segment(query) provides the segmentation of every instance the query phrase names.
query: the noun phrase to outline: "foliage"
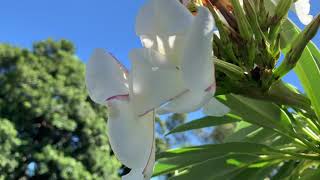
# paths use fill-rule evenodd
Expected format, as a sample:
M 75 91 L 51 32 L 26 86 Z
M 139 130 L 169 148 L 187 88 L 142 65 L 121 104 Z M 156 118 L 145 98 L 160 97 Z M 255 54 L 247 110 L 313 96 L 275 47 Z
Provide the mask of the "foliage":
M 35 43 L 32 50 L 16 48 L 5 44 L 0 45 L 0 123 L 0 148 L 1 152 L 0 159 L 0 179 L 100 179 L 118 179 L 117 171 L 120 165 L 112 155 L 108 142 L 106 124 L 106 112 L 104 108 L 95 106 L 88 98 L 84 85 L 84 66 L 74 54 L 75 50 L 72 44 L 66 40 L 56 41 L 48 40 Z
M 6 119 L 0 119 L 1 126 L 0 127 L 0 144 L 1 142 L 0 151 L 1 151 L 0 158 L 0 173 L 1 171 L 0 179 L 4 179 L 14 172 L 15 169 L 18 165 L 18 161 L 19 153 L 14 150 L 21 144 L 21 140 L 17 137 L 17 132 L 14 126 L 11 122 Z
M 269 0 L 244 0 L 243 9 L 237 0 L 231 0 L 231 9 L 224 6 L 223 1 L 206 1 L 208 6 L 215 18 L 220 35 L 214 37 L 213 44 L 214 53 L 220 60 L 216 61 L 216 73 L 218 89 L 217 98 L 231 109 L 231 112 L 223 117 L 206 117 L 188 122 L 171 129 L 169 135 L 197 129 L 218 126 L 216 133 L 212 135 L 218 143 L 198 146 L 185 147 L 164 151 L 158 155 L 154 175 L 173 174 L 170 179 L 237 179 L 282 179 L 319 179 L 320 152 L 319 145 L 320 141 L 319 96 L 318 88 L 320 82 L 319 49 L 310 40 L 318 31 L 320 24 L 320 19 L 319 15 L 301 32 L 286 16 L 291 5 L 295 1 L 280 0 L 278 5 L 274 6 Z M 299 91 L 291 85 L 283 82 L 281 78 L 291 70 L 295 71 L 304 89 L 305 93 Z M 215 7 L 220 11 L 228 25 L 224 24 L 216 13 Z M 277 65 L 281 55 L 285 57 L 278 67 Z

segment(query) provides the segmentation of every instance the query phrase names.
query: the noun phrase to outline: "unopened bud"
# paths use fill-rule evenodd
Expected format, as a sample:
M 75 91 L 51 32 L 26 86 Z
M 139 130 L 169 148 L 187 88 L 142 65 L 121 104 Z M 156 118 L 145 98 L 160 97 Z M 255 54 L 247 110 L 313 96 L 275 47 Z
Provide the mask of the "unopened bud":
M 293 69 L 300 58 L 305 48 L 309 42 L 316 34 L 319 28 L 320 24 L 320 15 L 318 15 L 292 42 L 290 50 L 286 55 L 284 60 L 281 64 L 274 72 L 274 77 L 277 79 L 283 76 L 287 73 L 292 69 Z
M 276 7 L 275 13 L 271 21 L 272 21 L 271 24 L 277 25 L 288 13 L 289 10 L 293 2 L 293 0 L 280 0 L 277 6 Z
M 239 0 L 231 0 L 232 4 L 233 4 L 235 17 L 237 21 L 239 30 L 240 32 L 241 37 L 245 40 L 249 40 L 248 41 L 252 39 L 252 30 L 249 23 L 247 18 L 239 2 Z

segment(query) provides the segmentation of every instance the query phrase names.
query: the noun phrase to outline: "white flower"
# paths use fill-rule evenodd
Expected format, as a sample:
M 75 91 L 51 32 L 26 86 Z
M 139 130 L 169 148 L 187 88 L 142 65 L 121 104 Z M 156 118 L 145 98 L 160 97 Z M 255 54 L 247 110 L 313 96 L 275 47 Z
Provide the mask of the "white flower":
M 102 49 L 97 49 L 89 61 L 86 68 L 86 82 L 90 97 L 94 102 L 108 106 L 108 133 L 111 146 L 117 158 L 128 167 L 132 169 L 130 173 L 124 177 L 124 179 L 141 180 L 150 178 L 154 163 L 154 115 L 155 117 L 154 111 L 151 111 L 145 115 L 140 117 L 136 116 L 133 110 L 129 95 L 128 78 L 128 72 L 111 54 L 105 53 Z
M 177 112 L 177 113 L 194 111 L 206 105 L 205 112 L 211 115 L 224 115 L 229 109 L 211 97 L 215 91 L 215 84 L 212 45 L 212 39 L 214 27 L 214 20 L 209 10 L 199 6 L 198 13 L 195 17 L 180 3 L 176 0 L 150 0 L 139 12 L 136 24 L 136 32 L 141 38 L 144 48 L 134 50 L 129 54 L 132 61 L 132 72 L 128 72 L 125 67 L 110 54 L 100 49 L 96 50 L 86 66 L 86 82 L 90 97 L 95 102 L 107 106 L 109 111 L 108 116 L 109 140 L 116 157 L 125 165 L 131 169 L 130 173 L 122 178 L 126 180 L 138 180 L 149 179 L 152 174 L 155 159 L 154 124 L 155 109 L 163 105 L 160 110 L 164 113 Z
M 169 113 L 188 113 L 199 109 L 208 103 L 212 97 L 215 90 L 214 65 L 212 47 L 212 41 L 213 31 L 215 26 L 213 17 L 208 9 L 204 7 L 198 7 L 198 14 L 194 17 L 178 0 L 151 0 L 142 8 L 137 17 L 136 30 L 137 35 L 140 36 L 144 49 L 133 50 L 130 54 L 134 70 L 132 76 L 131 83 L 133 88 L 130 92 L 137 114 L 142 115 L 149 111 L 159 107 L 164 104 L 157 112 L 158 114 Z M 153 68 L 143 68 L 148 71 L 137 70 L 147 65 Z M 150 94 L 154 94 L 154 98 L 142 98 Z

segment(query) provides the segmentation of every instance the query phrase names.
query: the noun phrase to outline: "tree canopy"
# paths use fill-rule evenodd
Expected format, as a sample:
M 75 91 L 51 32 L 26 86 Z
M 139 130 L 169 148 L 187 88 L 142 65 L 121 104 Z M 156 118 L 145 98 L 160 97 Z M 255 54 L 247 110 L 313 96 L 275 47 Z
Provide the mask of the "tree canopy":
M 106 109 L 95 105 L 89 100 L 84 84 L 84 66 L 75 54 L 75 49 L 72 43 L 65 40 L 55 41 L 49 40 L 34 43 L 32 50 L 23 49 L 4 44 L 0 45 L 0 145 L 0 179 L 109 179 L 118 179 L 118 170 L 120 166 L 109 147 L 106 126 Z

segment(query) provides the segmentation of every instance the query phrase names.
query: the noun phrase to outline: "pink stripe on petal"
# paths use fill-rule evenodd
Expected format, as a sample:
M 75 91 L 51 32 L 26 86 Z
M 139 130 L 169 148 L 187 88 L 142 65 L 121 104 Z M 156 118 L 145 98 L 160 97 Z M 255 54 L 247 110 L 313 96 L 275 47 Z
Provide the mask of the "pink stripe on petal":
M 110 101 L 114 99 L 119 100 L 129 100 L 129 94 L 120 94 L 122 95 L 118 95 L 112 96 L 106 99 L 106 101 Z
M 209 87 L 205 89 L 205 92 L 209 92 L 210 91 L 215 87 L 215 83 L 212 83 Z
M 129 73 L 129 72 L 127 68 L 111 53 L 109 53 L 115 60 L 118 65 L 120 66 L 120 70 L 121 68 L 125 73 L 127 76 Z

